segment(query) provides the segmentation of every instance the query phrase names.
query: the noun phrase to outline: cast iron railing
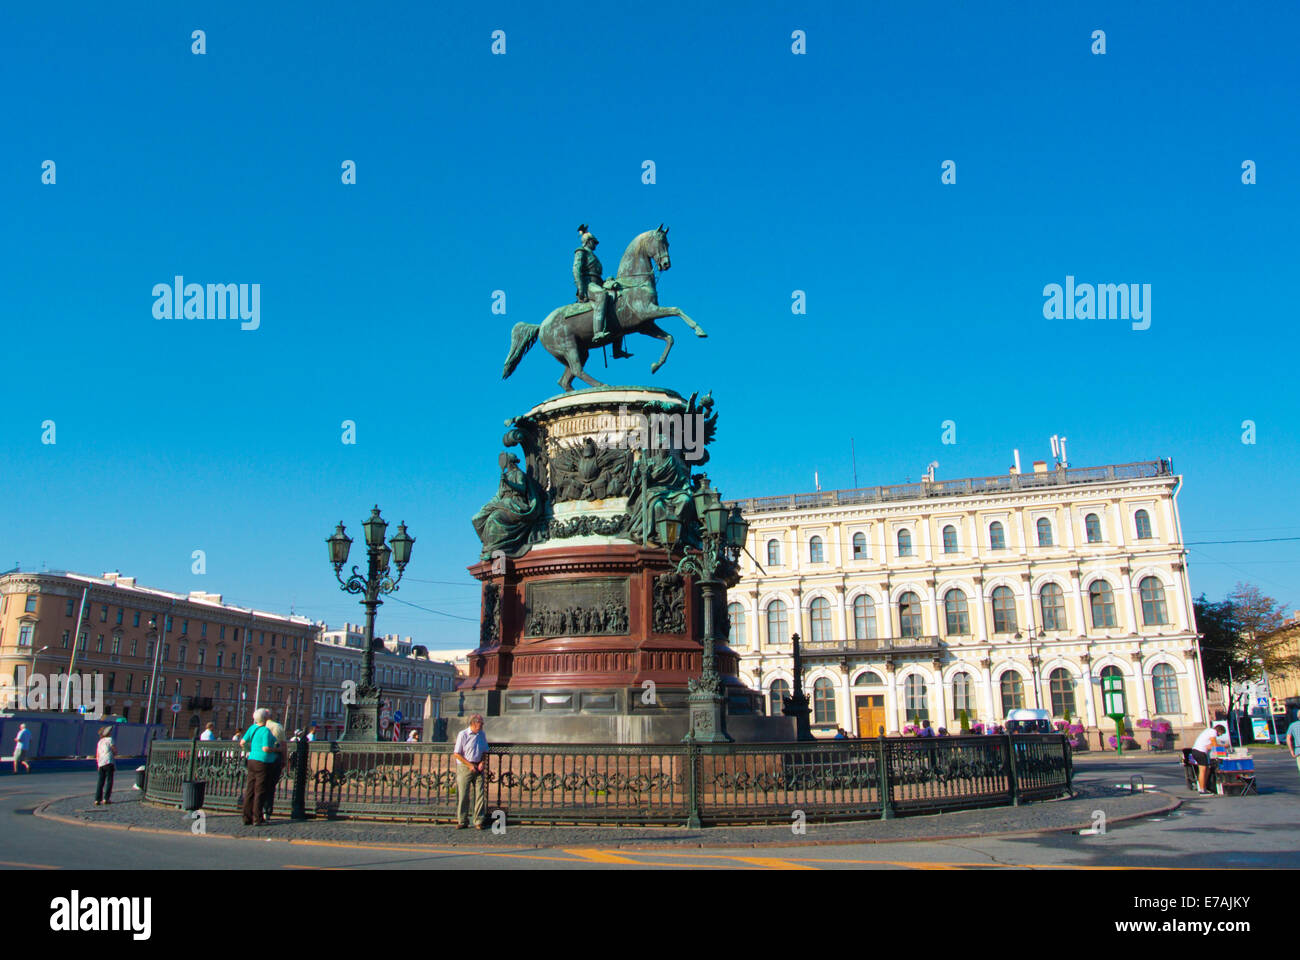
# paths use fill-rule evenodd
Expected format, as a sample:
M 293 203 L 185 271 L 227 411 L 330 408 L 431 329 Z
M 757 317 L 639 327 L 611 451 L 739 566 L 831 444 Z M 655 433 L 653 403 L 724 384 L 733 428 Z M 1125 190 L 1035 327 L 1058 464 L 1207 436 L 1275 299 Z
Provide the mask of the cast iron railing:
M 1072 762 L 1064 736 L 1042 735 L 876 738 L 794 743 L 632 745 L 493 744 L 488 763 L 487 800 L 489 816 L 501 809 L 510 823 L 564 823 L 699 824 L 789 822 L 798 810 L 809 820 L 863 819 L 1011 804 L 1066 795 L 1071 792 Z M 275 810 L 279 815 L 449 821 L 455 818 L 456 776 L 449 745 L 434 743 L 317 743 L 291 745 L 286 770 L 276 789 Z M 245 763 L 236 745 L 228 742 L 154 741 L 149 758 L 145 800 L 180 804 L 185 780 L 205 780 L 205 808 L 234 812 L 241 807 Z

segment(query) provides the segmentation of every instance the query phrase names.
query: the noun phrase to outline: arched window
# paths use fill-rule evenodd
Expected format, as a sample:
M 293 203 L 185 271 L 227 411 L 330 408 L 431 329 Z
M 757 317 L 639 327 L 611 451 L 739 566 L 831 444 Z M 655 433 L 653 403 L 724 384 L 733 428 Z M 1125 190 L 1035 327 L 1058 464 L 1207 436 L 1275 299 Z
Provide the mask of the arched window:
M 1159 579 L 1153 576 L 1147 576 L 1140 581 L 1139 588 L 1144 624 L 1148 626 L 1155 625 L 1162 625 L 1168 623 L 1164 589 Z
M 1165 662 L 1154 665 L 1151 672 L 1156 714 L 1180 714 L 1181 710 L 1177 679 L 1174 668 Z
M 1085 518 L 1085 526 L 1087 543 L 1098 543 L 1102 541 L 1102 537 L 1100 521 L 1096 513 L 1090 513 Z
M 873 599 L 868 595 L 863 594 L 855 598 L 853 602 L 854 632 L 854 638 L 860 640 L 877 638 L 877 630 Z
M 1096 580 L 1089 587 L 1089 598 L 1094 629 L 1116 626 L 1116 619 L 1113 592 L 1108 582 L 1104 580 Z
M 780 600 L 773 600 L 768 606 L 766 611 L 767 629 L 767 641 L 770 647 L 786 643 L 789 639 L 788 617 L 785 603 Z
M 944 553 L 954 553 L 958 552 L 958 541 L 956 528 L 952 525 L 947 525 L 942 529 L 943 549 Z
M 832 641 L 831 618 L 831 611 L 829 601 L 823 597 L 817 597 L 812 600 L 809 607 L 811 626 L 811 640 L 815 643 L 824 643 Z
M 968 722 L 976 714 L 973 682 L 970 674 L 963 672 L 959 672 L 953 675 L 953 698 L 954 714 L 960 718 L 961 711 L 965 711 Z
M 991 598 L 995 633 L 1014 633 L 1017 629 L 1017 622 L 1014 596 L 1010 588 L 1003 586 L 998 586 L 992 591 Z
M 867 557 L 867 543 L 865 535 L 860 532 L 854 534 L 852 538 L 853 559 L 862 559 Z
M 814 723 L 836 723 L 836 710 L 834 685 L 829 678 L 823 677 L 815 681 L 813 698 L 814 712 Z
M 912 556 L 912 540 L 910 532 L 904 529 L 898 531 L 897 535 L 898 557 L 908 557 Z
M 1119 689 L 1121 693 L 1121 709 L 1127 715 L 1127 697 L 1123 682 L 1123 674 L 1119 667 L 1112 665 L 1108 665 L 1101 670 L 1100 675 L 1103 681 L 1102 686 L 1103 691 L 1107 688 L 1106 679 L 1112 677 L 1119 678 Z
M 989 533 L 990 549 L 996 551 L 1005 550 L 1005 533 L 1003 523 L 995 521 L 989 525 Z
M 818 536 L 813 536 L 809 542 L 809 559 L 811 563 L 820 563 L 824 562 L 824 550 L 822 538 Z
M 744 610 L 744 606 L 736 601 L 727 605 L 727 612 L 730 626 L 728 634 L 728 643 L 734 647 L 747 645 L 747 635 Z
M 1042 625 L 1043 630 L 1057 631 L 1067 629 L 1066 622 L 1064 594 L 1061 585 L 1050 582 L 1043 585 L 1039 593 Z
M 775 539 L 770 539 L 767 544 L 767 561 L 769 566 L 780 566 L 780 545 L 779 541 Z
M 929 718 L 927 689 L 923 678 L 917 674 L 910 674 L 905 680 L 905 706 L 907 721 L 912 722 L 918 722 Z
M 922 636 L 922 618 L 920 598 L 914 592 L 908 591 L 901 595 L 899 602 L 900 624 L 900 636 L 905 638 L 918 637 Z
M 1152 531 L 1149 514 L 1145 509 L 1139 509 L 1135 514 L 1135 519 L 1136 535 L 1137 539 L 1152 539 Z
M 944 596 L 944 604 L 946 620 L 946 630 L 948 635 L 970 635 L 970 629 L 967 598 L 964 592 L 958 588 L 954 588 L 947 591 Z
M 1049 685 L 1052 714 L 1057 717 L 1074 716 L 1076 711 L 1074 679 L 1065 668 L 1057 668 L 1052 671 L 1049 677 Z
M 883 686 L 883 681 L 878 674 L 869 670 L 864 672 L 854 680 L 854 687 L 879 686 Z
M 1040 547 L 1053 547 L 1053 540 L 1051 523 L 1048 518 L 1044 517 L 1038 519 L 1036 526 L 1038 545 Z
M 1013 710 L 1023 708 L 1024 700 L 1023 684 L 1021 676 L 1016 670 L 1008 670 L 1002 675 L 1000 685 L 1002 712 L 1004 719 Z
M 785 680 L 777 679 L 771 683 L 769 698 L 769 716 L 781 716 L 785 697 L 790 697 L 790 686 Z

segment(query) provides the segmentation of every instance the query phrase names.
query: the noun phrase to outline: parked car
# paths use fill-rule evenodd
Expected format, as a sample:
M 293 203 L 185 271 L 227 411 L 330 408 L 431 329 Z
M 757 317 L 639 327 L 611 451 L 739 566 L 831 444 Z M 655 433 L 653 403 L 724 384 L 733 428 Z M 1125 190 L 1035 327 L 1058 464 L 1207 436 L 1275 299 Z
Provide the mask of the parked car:
M 1008 713 L 1005 723 L 1005 727 L 1008 733 L 1044 733 L 1049 734 L 1055 732 L 1052 725 L 1050 711 L 1043 709 L 1015 709 Z

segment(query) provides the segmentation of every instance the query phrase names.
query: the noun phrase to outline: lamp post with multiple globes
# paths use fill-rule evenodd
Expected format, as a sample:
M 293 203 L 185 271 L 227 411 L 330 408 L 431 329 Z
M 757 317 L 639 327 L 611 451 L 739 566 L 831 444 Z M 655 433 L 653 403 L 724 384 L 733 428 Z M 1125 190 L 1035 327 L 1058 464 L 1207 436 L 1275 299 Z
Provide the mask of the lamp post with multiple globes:
M 685 740 L 706 743 L 730 742 L 732 738 L 726 732 L 723 684 L 716 668 L 715 653 L 715 614 L 718 593 L 734 583 L 736 575 L 736 561 L 745 544 L 748 525 L 737 506 L 728 511 L 706 476 L 701 474 L 692 493 L 693 506 L 699 527 L 700 548 L 687 548 L 676 566 L 677 573 L 693 576 L 700 588 L 703 607 L 702 624 L 702 668 L 700 677 L 688 680 L 690 724 Z M 661 542 L 673 553 L 681 533 L 679 519 L 665 514 L 656 521 L 656 531 Z
M 381 595 L 395 592 L 411 555 L 414 538 L 410 537 L 403 522 L 386 546 L 384 539 L 387 525 L 376 505 L 368 519 L 362 524 L 367 548 L 368 570 L 364 577 L 354 564 L 350 577 L 345 580 L 341 577 L 341 569 L 347 561 L 352 543 L 340 521 L 333 535 L 327 538 L 330 561 L 343 590 L 352 594 L 362 594 L 366 612 L 365 635 L 360 682 L 350 698 L 345 696 L 345 725 L 341 740 L 378 742 L 380 735 L 381 691 L 374 681 L 374 622 L 377 607 L 382 604 Z M 396 579 L 389 576 L 392 562 L 398 567 Z

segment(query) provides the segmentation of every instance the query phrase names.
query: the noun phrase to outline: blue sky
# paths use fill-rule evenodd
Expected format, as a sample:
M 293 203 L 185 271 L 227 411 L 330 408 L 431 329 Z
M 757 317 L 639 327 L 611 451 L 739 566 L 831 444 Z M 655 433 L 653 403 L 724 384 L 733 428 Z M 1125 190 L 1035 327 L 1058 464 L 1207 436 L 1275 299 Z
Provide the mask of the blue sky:
M 763 495 L 852 484 L 851 436 L 861 485 L 916 479 L 932 459 L 941 478 L 1004 473 L 1016 446 L 1025 461 L 1048 458 L 1048 436 L 1065 433 L 1075 466 L 1174 457 L 1187 541 L 1300 536 L 1294 507 L 1297 401 L 1287 368 L 1295 336 L 1298 11 L 1284 4 L 972 4 L 602 5 L 586 13 L 534 4 L 431 5 L 255 4 L 7 5 L 0 14 L 6 150 L 0 151 L 6 400 L 0 407 L 0 567 L 118 570 L 165 589 L 221 591 L 228 600 L 340 622 L 362 613 L 334 584 L 322 541 L 341 517 L 354 533 L 373 502 L 418 537 L 402 600 L 383 607 L 379 627 L 443 648 L 473 645 L 479 595 L 465 569 L 478 555 L 469 517 L 494 491 L 502 420 L 553 394 L 560 366 L 537 349 L 506 383 L 498 378 L 513 322 L 536 322 L 573 295 L 569 266 L 579 221 L 598 232 L 608 273 L 635 233 L 668 222 L 674 267 L 661 279 L 660 301 L 681 306 L 711 333 L 707 341 L 666 320 L 678 342 L 667 365 L 651 378 L 656 342 L 630 338 L 634 359 L 593 373 L 609 382 L 713 390 L 722 416 L 710 473 L 727 496 Z M 1219 597 L 1241 578 L 1300 605 L 1298 542 L 1192 546 L 1192 588 Z M 194 282 L 261 283 L 261 328 L 246 332 L 230 320 L 155 320 L 151 289 L 179 274 Z M 1152 327 L 1136 332 L 1123 320 L 1044 320 L 1042 288 L 1070 274 L 1085 282 L 1152 284 Z M 507 291 L 507 317 L 489 312 L 494 289 Z M 792 290 L 807 291 L 807 315 L 791 315 Z M 792 30 L 807 31 L 807 55 L 791 54 Z M 340 443 L 342 420 L 357 422 L 358 444 Z M 207 575 L 190 573 L 192 550 L 206 551 Z M 957 445 L 939 443 L 945 419 L 957 422 Z M 942 161 L 957 163 L 957 184 L 940 184 Z M 191 54 L 192 30 L 206 31 L 207 54 Z M 1257 163 L 1258 184 L 1241 184 L 1242 161 Z M 41 184 L 42 161 L 57 162 L 57 184 Z M 342 161 L 356 161 L 357 184 L 340 183 Z M 506 31 L 506 55 L 490 54 L 494 29 Z M 1106 55 L 1090 53 L 1094 29 L 1106 30 Z M 57 444 L 41 444 L 44 420 L 55 420 Z M 641 183 L 642 161 L 656 162 L 657 183 Z M 1245 419 L 1256 422 L 1257 443 L 1240 442 Z

